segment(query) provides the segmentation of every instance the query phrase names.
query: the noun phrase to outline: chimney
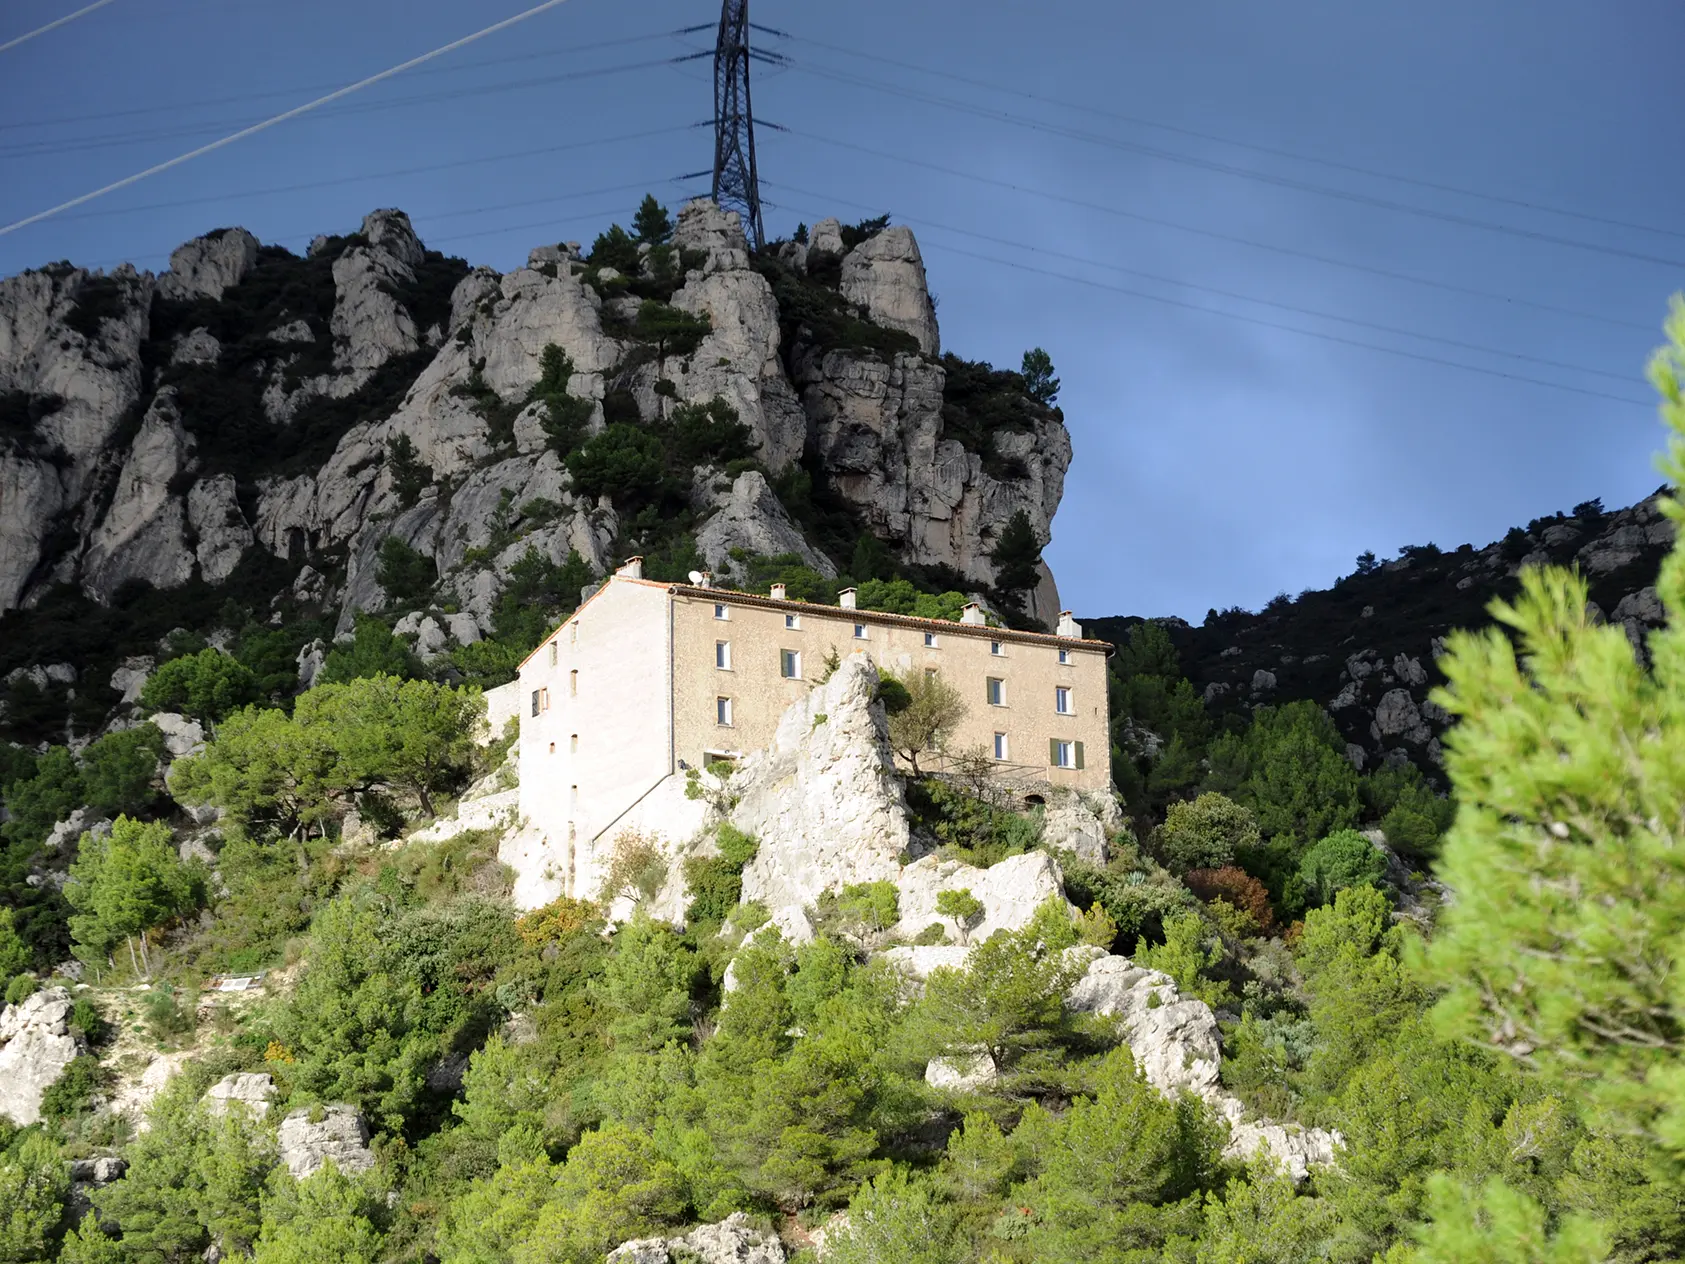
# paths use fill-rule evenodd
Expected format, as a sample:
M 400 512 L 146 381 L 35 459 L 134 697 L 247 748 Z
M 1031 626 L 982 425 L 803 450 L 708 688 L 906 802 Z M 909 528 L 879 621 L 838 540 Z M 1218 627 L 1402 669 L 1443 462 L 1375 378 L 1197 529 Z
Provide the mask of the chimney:
M 1073 639 L 1081 639 L 1082 633 L 1080 624 L 1075 620 L 1072 611 L 1060 611 L 1056 630 L 1056 634 L 1061 637 Z
M 770 587 L 770 595 L 772 599 L 782 601 L 787 599 L 787 589 L 785 583 L 773 583 Z
M 617 569 L 615 573 L 617 577 L 621 577 L 640 580 L 643 576 L 643 556 L 633 556 Z
M 975 625 L 982 625 L 986 622 L 981 606 L 978 602 L 973 601 L 965 604 L 962 610 L 961 623 Z
M 850 587 L 839 591 L 838 596 L 839 608 L 851 610 L 856 608 L 857 589 Z
M 711 572 L 704 571 L 699 573 L 699 577 L 698 586 L 705 589 L 712 588 L 712 577 Z

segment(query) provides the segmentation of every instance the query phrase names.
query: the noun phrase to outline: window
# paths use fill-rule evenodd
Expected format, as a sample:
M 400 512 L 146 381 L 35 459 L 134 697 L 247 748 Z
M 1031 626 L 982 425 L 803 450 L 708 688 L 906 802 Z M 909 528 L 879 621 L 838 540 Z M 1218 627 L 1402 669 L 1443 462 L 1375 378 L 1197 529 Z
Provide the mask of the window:
M 800 626 L 800 619 L 798 615 L 788 613 L 784 615 L 784 625 L 786 629 L 799 630 Z
M 1056 686 L 1055 695 L 1056 713 L 1064 715 L 1069 715 L 1073 713 L 1071 698 L 1071 688 L 1064 686 Z
M 722 696 L 716 698 L 716 723 L 721 726 L 732 726 L 732 698 Z
M 548 744 L 549 753 L 554 754 L 556 749 L 556 745 L 553 741 Z
M 534 690 L 531 694 L 531 716 L 535 717 L 540 714 L 540 691 Z
M 867 625 L 860 623 L 853 624 L 853 635 L 854 639 L 867 639 Z
M 923 635 L 924 643 L 925 647 L 930 648 L 937 647 L 937 638 L 935 633 L 926 631 Z
M 557 662 L 558 647 L 556 641 L 551 641 L 548 646 L 548 665 L 552 667 L 556 666 Z
M 550 705 L 550 701 L 547 688 L 543 688 L 539 691 L 540 695 L 540 704 L 541 710 L 547 711 Z
M 1081 770 L 1084 766 L 1083 743 L 1057 739 L 1050 739 L 1050 764 L 1055 767 Z
M 781 651 L 781 677 L 788 679 L 798 679 L 801 675 L 799 651 L 786 649 Z
M 577 669 L 570 670 L 570 696 L 577 696 L 578 692 L 578 681 L 579 673 Z
M 995 732 L 993 736 L 993 757 L 998 761 L 1004 761 L 1008 759 L 1009 751 L 1007 735 L 1002 732 Z
M 1070 650 L 1062 648 L 1058 650 L 1058 662 L 1061 664 L 1069 664 L 1071 660 L 1070 657 Z
M 716 646 L 716 669 L 731 670 L 731 646 L 729 641 L 717 641 Z
M 937 679 L 938 675 L 937 669 L 933 668 L 926 668 L 924 672 L 925 679 L 928 681 L 933 681 Z
M 713 608 L 714 610 L 714 618 L 718 620 L 725 620 L 729 618 L 729 609 L 727 605 L 723 603 L 715 603 Z
M 570 640 L 570 644 L 576 646 L 578 642 L 579 632 L 579 628 L 577 620 L 569 624 Z
M 990 641 L 990 654 L 996 656 L 1002 656 L 1004 652 L 1003 643 L 998 641 Z
M 572 734 L 570 737 L 570 753 L 577 753 L 579 748 L 579 738 L 577 734 Z
M 987 678 L 987 700 L 990 706 L 1006 706 L 1006 694 L 1005 681 L 1000 678 Z
M 570 786 L 569 807 L 570 813 L 577 811 L 579 804 L 579 787 L 575 785 Z

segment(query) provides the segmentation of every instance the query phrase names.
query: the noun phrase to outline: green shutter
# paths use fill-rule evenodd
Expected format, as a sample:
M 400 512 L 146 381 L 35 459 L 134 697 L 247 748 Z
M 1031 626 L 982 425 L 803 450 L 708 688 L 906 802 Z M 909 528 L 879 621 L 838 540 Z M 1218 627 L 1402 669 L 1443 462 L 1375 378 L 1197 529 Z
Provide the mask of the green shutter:
M 1050 766 L 1058 766 L 1059 760 L 1058 739 L 1049 739 L 1049 758 Z
M 1075 743 L 1075 768 L 1081 771 L 1084 767 L 1084 745 L 1080 740 Z

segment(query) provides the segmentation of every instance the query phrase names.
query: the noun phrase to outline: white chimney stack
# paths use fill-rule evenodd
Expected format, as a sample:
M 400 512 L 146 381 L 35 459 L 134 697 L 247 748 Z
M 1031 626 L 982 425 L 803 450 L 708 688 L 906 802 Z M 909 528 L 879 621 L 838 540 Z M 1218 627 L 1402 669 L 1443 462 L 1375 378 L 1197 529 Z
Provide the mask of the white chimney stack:
M 700 573 L 699 586 L 705 589 L 712 588 L 712 577 L 711 572 L 704 571 Z
M 787 589 L 785 583 L 773 583 L 770 587 L 770 595 L 772 599 L 782 601 L 787 599 Z
M 640 556 L 633 556 L 617 569 L 615 574 L 620 577 L 640 580 L 643 576 L 643 564 L 644 558 Z
M 838 598 L 840 608 L 852 610 L 856 608 L 857 589 L 850 587 L 839 591 Z
M 973 601 L 965 604 L 962 611 L 961 622 L 965 624 L 982 625 L 986 622 L 981 606 L 978 602 Z
M 1075 620 L 1072 611 L 1060 611 L 1057 625 L 1056 634 L 1061 637 L 1073 639 L 1081 639 L 1082 633 L 1080 624 Z

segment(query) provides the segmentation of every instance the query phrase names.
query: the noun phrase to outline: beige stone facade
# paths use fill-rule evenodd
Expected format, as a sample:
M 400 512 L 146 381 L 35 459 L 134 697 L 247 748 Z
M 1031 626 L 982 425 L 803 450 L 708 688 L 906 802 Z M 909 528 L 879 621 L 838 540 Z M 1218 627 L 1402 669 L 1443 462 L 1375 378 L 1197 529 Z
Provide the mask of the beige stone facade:
M 614 840 L 632 831 L 682 843 L 701 827 L 705 805 L 684 795 L 686 771 L 768 747 L 782 715 L 823 676 L 827 657 L 864 651 L 883 672 L 935 671 L 959 690 L 968 707 L 949 744 L 949 751 L 982 750 L 1003 780 L 1028 797 L 1055 788 L 1108 792 L 1110 782 L 1105 642 L 1084 640 L 1067 614 L 1055 636 L 988 627 L 974 606 L 959 624 L 853 609 L 851 592 L 833 607 L 693 585 L 647 582 L 636 560 L 613 576 L 521 666 L 520 811 L 525 821 L 519 902 L 530 906 L 560 894 L 595 896 Z

